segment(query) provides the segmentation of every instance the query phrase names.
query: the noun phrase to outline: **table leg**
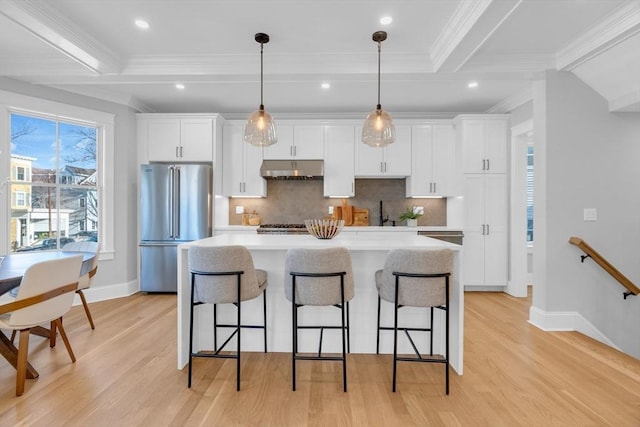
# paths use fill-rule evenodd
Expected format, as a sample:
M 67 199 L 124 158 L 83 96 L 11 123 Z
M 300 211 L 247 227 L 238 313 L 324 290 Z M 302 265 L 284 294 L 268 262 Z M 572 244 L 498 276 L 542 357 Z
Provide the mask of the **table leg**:
M 3 334 L 5 333 L 0 332 L 0 353 L 13 367 L 17 369 L 17 356 L 18 350 L 8 338 Z M 28 361 L 27 363 L 27 368 L 26 377 L 30 379 L 36 379 L 39 375 L 38 373 Z

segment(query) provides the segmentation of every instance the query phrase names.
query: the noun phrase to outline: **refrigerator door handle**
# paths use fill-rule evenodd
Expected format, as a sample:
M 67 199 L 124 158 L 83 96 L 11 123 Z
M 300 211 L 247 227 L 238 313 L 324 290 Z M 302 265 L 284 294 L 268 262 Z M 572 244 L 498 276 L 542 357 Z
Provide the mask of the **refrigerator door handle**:
M 181 199 L 180 189 L 181 181 L 181 171 L 179 166 L 175 167 L 175 171 L 176 169 L 174 186 L 175 190 L 175 194 L 173 200 L 174 222 L 174 228 L 173 232 L 174 238 L 179 239 L 180 237 L 180 208 L 179 203 Z
M 169 166 L 169 180 L 170 178 L 169 187 L 170 212 L 169 217 L 169 237 L 174 239 L 174 228 L 175 220 L 174 216 L 175 210 L 175 171 L 173 166 Z

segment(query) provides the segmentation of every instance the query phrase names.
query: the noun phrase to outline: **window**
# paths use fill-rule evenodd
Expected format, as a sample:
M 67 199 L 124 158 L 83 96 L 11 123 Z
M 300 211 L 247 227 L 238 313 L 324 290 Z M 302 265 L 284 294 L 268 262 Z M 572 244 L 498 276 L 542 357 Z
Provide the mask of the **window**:
M 534 148 L 532 145 L 528 145 L 527 150 L 527 242 L 533 242 L 533 236 L 534 238 L 533 229 L 533 200 L 534 156 Z
M 70 194 L 73 198 L 70 206 L 52 205 L 60 213 L 59 218 L 52 217 L 52 230 L 59 225 L 60 235 L 54 236 L 57 242 L 64 235 L 68 235 L 67 239 L 99 241 L 101 260 L 112 259 L 114 255 L 115 219 L 115 115 L 78 106 L 51 101 L 0 90 L 0 129 L 4 129 L 8 132 L 0 132 L 0 151 L 11 154 L 0 156 L 0 176 L 10 176 L 10 181 L 0 181 L 0 212 L 11 212 L 11 215 L 2 217 L 0 225 L 0 251 L 5 252 L 18 248 L 18 239 L 28 235 L 27 229 L 28 217 L 15 218 L 17 207 L 13 204 L 15 196 L 10 189 L 26 192 L 26 206 L 23 211 L 32 212 L 35 208 L 30 206 L 36 198 L 34 190 L 38 190 L 41 197 L 43 190 L 52 189 L 59 183 L 44 183 L 36 181 L 32 167 L 37 161 L 33 157 L 13 155 L 13 141 L 18 135 L 12 132 L 12 115 L 18 115 L 58 123 L 59 134 L 54 146 L 59 151 L 54 154 L 61 166 L 57 169 L 58 177 L 67 176 L 70 167 L 85 168 L 77 162 L 69 162 L 65 153 L 70 151 L 76 153 L 81 152 L 82 144 L 69 147 L 68 136 L 63 133 L 69 127 L 90 128 L 95 129 L 95 175 L 87 178 L 78 170 L 72 176 L 83 176 L 78 181 L 58 186 L 60 193 L 55 192 L 56 198 L 51 197 L 50 202 L 66 201 Z M 86 231 L 79 236 L 71 235 L 78 232 L 72 230 L 71 224 L 65 224 L 62 215 L 77 211 L 80 197 L 85 197 L 85 210 L 95 210 L 87 213 L 87 219 L 96 222 L 96 228 L 92 231 Z M 23 166 L 27 170 L 26 181 L 17 181 L 14 166 Z M 38 232 L 33 236 L 38 240 L 44 239 L 49 230 L 48 224 L 42 233 Z M 29 127 L 18 129 L 33 132 Z M 74 224 L 79 224 L 79 217 Z
M 32 245 L 43 239 L 55 239 L 63 236 L 75 239 L 79 238 L 86 229 L 87 220 L 99 224 L 100 213 L 99 204 L 101 188 L 98 184 L 98 167 L 100 163 L 98 147 L 98 127 L 93 124 L 67 119 L 63 121 L 46 115 L 24 114 L 14 112 L 10 114 L 11 142 L 10 162 L 30 162 L 29 166 L 16 166 L 15 180 L 10 185 L 10 192 L 14 197 L 14 203 L 11 210 L 10 227 L 12 235 L 12 247 L 20 248 Z M 27 169 L 31 170 L 30 180 L 27 180 Z M 27 201 L 27 193 L 31 196 Z M 24 209 L 28 204 L 30 209 Z
M 27 181 L 27 169 L 24 167 L 18 166 L 17 165 L 15 169 L 16 171 L 15 175 L 16 177 L 16 181 Z
M 17 207 L 26 207 L 27 205 L 27 195 L 25 192 L 21 191 L 16 191 L 14 196 L 13 205 Z

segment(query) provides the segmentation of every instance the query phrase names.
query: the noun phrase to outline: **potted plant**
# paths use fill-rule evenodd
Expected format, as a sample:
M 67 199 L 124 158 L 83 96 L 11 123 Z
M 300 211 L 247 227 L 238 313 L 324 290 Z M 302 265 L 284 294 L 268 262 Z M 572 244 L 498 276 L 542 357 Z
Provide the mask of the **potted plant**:
M 411 226 L 413 227 L 417 226 L 417 218 L 418 218 L 423 215 L 422 214 L 418 212 L 418 210 L 413 206 L 411 206 L 406 209 L 399 217 L 400 222 L 401 221 L 406 220 L 407 224 L 407 226 Z

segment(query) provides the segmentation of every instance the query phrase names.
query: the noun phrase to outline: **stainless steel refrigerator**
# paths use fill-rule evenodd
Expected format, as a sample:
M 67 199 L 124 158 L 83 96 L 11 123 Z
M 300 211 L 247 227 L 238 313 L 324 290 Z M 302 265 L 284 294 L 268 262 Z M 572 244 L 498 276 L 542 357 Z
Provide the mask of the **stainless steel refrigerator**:
M 177 244 L 212 236 L 212 166 L 207 164 L 155 164 L 141 165 L 140 184 L 140 264 L 140 291 L 151 292 L 177 292 Z

